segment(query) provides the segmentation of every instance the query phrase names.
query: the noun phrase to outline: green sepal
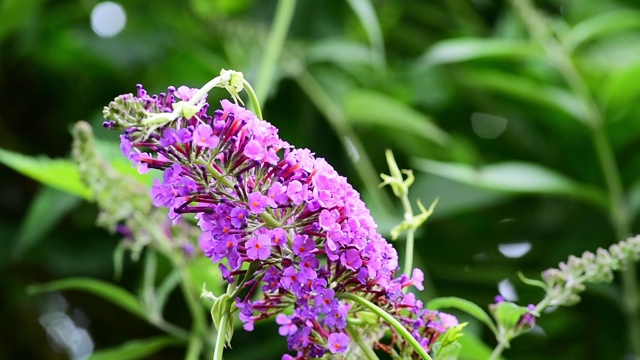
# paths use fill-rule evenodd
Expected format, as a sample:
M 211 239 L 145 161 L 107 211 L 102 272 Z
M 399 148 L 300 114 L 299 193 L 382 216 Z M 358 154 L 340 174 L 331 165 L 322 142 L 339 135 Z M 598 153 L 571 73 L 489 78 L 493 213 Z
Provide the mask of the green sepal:
M 229 346 L 231 340 L 233 335 L 234 329 L 233 325 L 234 323 L 233 318 L 229 315 L 231 315 L 231 306 L 233 302 L 230 294 L 225 293 L 221 295 L 215 299 L 211 310 L 211 314 L 215 327 L 217 331 L 225 331 L 225 337 L 226 345 L 224 346 Z M 226 314 L 226 324 L 221 324 L 222 319 Z
M 491 306 L 492 313 L 495 319 L 499 326 L 505 329 L 507 334 L 513 331 L 518 324 L 519 321 L 522 316 L 531 311 L 526 307 L 519 306 L 511 302 L 507 302 L 505 301 Z

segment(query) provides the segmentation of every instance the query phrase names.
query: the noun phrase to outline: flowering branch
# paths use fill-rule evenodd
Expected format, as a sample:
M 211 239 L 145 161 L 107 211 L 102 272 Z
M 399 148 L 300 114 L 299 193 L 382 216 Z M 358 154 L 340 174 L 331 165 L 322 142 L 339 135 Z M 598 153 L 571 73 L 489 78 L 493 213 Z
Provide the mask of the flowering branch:
M 358 193 L 323 159 L 315 158 L 309 150 L 295 148 L 277 136 L 277 129 L 238 104 L 238 91 L 249 89 L 241 73 L 224 70 L 220 76 L 206 84 L 202 89 L 169 88 L 167 93 L 151 96 L 139 85 L 137 95 L 127 94 L 116 98 L 104 111 L 106 128 L 123 130 L 121 150 L 143 173 L 155 168 L 163 171 L 163 181 L 156 181 L 151 191 L 154 205 L 168 207 L 170 220 L 176 222 L 185 215 L 194 215 L 202 232 L 199 242 L 204 255 L 218 263 L 223 277 L 229 284 L 227 293 L 215 299 L 212 313 L 218 332 L 215 357 L 220 358 L 224 344 L 230 340 L 231 304 L 233 300 L 246 330 L 252 330 L 255 321 L 274 317 L 295 356 L 285 355 L 284 359 L 299 359 L 345 353 L 350 343 L 347 318 L 357 310 L 344 300 L 351 296 L 366 300 L 386 314 L 385 319 L 397 318 L 388 329 L 405 339 L 389 346 L 378 345 L 391 352 L 396 345 L 408 356 L 414 351 L 424 358 L 438 337 L 457 322 L 452 315 L 423 309 L 423 304 L 412 294 L 405 294 L 403 290 L 412 285 L 422 290 L 423 273 L 417 269 L 394 279 L 398 266 L 397 254 L 391 245 L 377 233 L 375 223 Z M 223 100 L 212 117 L 207 114 L 206 94 L 213 86 L 228 89 L 236 104 Z M 373 343 L 379 344 L 379 338 L 368 338 Z M 293 313 L 283 313 L 292 306 Z

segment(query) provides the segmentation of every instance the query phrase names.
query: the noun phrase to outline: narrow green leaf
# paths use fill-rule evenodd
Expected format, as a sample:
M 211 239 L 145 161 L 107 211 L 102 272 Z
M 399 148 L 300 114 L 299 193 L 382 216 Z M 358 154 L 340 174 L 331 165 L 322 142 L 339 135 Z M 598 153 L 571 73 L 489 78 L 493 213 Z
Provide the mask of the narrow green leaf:
M 179 345 L 184 343 L 184 341 L 173 337 L 165 336 L 160 336 L 158 337 L 129 341 L 116 347 L 97 351 L 90 357 L 90 360 L 131 360 L 147 358 L 160 350 L 167 347 Z
M 470 185 L 476 187 L 517 194 L 536 194 L 562 196 L 580 199 L 606 209 L 608 205 L 607 197 L 598 189 L 578 183 L 561 174 L 537 164 L 522 162 L 508 162 L 483 166 L 475 168 L 465 164 L 449 163 L 423 159 L 418 159 L 414 161 L 416 169 Z
M 13 257 L 20 257 L 27 251 L 39 243 L 44 237 L 58 222 L 62 218 L 80 202 L 80 198 L 58 190 L 48 187 L 42 187 L 31 203 L 20 225 L 14 246 L 13 253 Z
M 565 47 L 571 52 L 575 51 L 578 47 L 598 37 L 606 35 L 613 32 L 640 27 L 640 12 L 631 10 L 622 10 L 613 12 L 605 12 L 599 15 L 591 17 L 577 24 L 567 32 L 561 40 Z
M 461 77 L 462 81 L 471 86 L 496 92 L 508 97 L 515 98 L 551 109 L 557 111 L 561 111 L 573 118 L 581 121 L 584 119 L 585 109 L 582 103 L 574 96 L 569 92 L 564 89 L 531 80 L 525 76 L 517 75 L 513 75 L 503 71 L 491 70 L 467 70 L 462 73 Z
M 494 323 L 490 316 L 480 307 L 474 303 L 462 298 L 452 297 L 442 297 L 433 299 L 427 303 L 427 308 L 437 310 L 445 308 L 455 308 L 463 311 L 474 317 L 486 325 L 497 337 L 498 332 Z
M 445 144 L 449 138 L 447 134 L 433 123 L 432 119 L 407 105 L 385 94 L 366 90 L 352 90 L 347 95 L 344 101 L 345 112 L 348 119 L 352 124 L 357 124 L 381 126 L 396 130 L 413 133 L 419 135 L 428 140 L 441 145 Z
M 462 38 L 460 39 L 452 39 L 441 41 L 431 46 L 423 56 L 416 62 L 416 69 L 419 70 L 428 67 L 441 64 L 454 63 L 491 58 L 519 59 L 542 55 L 541 49 L 530 42 L 502 39 L 468 38 Z
M 369 0 L 346 0 L 358 18 L 364 29 L 375 52 L 375 56 L 376 62 L 380 67 L 384 66 L 385 51 L 384 46 L 384 42 L 382 32 L 374 7 Z
M 53 188 L 87 199 L 91 198 L 91 190 L 83 184 L 74 163 L 70 160 L 52 159 L 43 156 L 37 157 L 31 157 L 5 150 L 0 148 L 0 162 L 18 172 Z
M 69 278 L 51 282 L 46 284 L 37 284 L 29 286 L 27 290 L 29 294 L 52 291 L 75 290 L 79 290 L 94 294 L 120 307 L 141 318 L 146 320 L 147 318 L 138 300 L 135 296 L 123 289 L 110 283 L 95 279 L 89 278 Z

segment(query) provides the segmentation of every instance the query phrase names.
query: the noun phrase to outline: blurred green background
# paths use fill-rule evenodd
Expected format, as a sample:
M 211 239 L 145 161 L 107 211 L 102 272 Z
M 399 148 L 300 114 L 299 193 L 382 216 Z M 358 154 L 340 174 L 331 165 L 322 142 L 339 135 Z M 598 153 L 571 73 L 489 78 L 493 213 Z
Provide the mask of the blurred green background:
M 634 0 L 537 1 L 534 15 L 517 2 L 483 0 L 323 1 L 299 0 L 263 109 L 266 118 L 279 128 L 282 138 L 299 147 L 306 147 L 325 158 L 361 191 L 385 235 L 401 218 L 401 209 L 388 190 L 377 190 L 378 173 L 387 171 L 383 150 L 392 148 L 402 168 L 413 168 L 417 179 L 412 194 L 426 204 L 439 197 L 435 213 L 418 235 L 416 264 L 427 272 L 427 288 L 423 297 L 460 296 L 486 307 L 499 292 L 523 305 L 538 302 L 544 294 L 518 281 L 517 270 L 532 278 L 570 256 L 608 246 L 619 239 L 619 233 L 637 233 L 640 204 L 640 3 Z M 253 0 L 126 1 L 120 4 L 92 1 L 1 0 L 0 11 L 0 148 L 24 155 L 69 158 L 72 124 L 81 119 L 91 122 L 99 138 L 116 146 L 117 136 L 101 129 L 102 107 L 119 94 L 133 92 L 138 82 L 154 94 L 171 85 L 201 86 L 224 68 L 242 71 L 250 82 L 255 82 L 277 1 Z M 158 334 L 157 330 L 103 300 L 82 292 L 27 296 L 26 286 L 72 276 L 87 276 L 113 281 L 112 253 L 119 239 L 94 226 L 97 209 L 85 200 L 45 186 L 5 166 L 0 167 L 0 359 L 69 359 L 47 327 L 52 321 L 66 325 L 67 333 L 85 339 L 81 354 Z M 580 304 L 544 315 L 536 329 L 514 341 L 506 359 L 621 359 L 629 349 L 619 279 L 614 284 L 589 286 Z M 251 334 L 238 330 L 227 358 L 279 358 L 287 344 L 268 323 Z M 629 221 L 616 229 L 607 208 L 609 192 L 596 143 L 604 138 L 617 163 Z M 120 285 L 135 293 L 140 283 L 138 263 L 127 261 Z M 177 296 L 167 316 L 179 324 L 187 311 Z M 468 329 L 493 348 L 495 340 L 482 326 L 473 322 Z M 177 347 L 159 351 L 153 358 L 181 358 L 185 348 Z M 218 89 L 210 94 L 211 103 L 227 94 Z M 53 309 L 68 316 L 51 319 Z

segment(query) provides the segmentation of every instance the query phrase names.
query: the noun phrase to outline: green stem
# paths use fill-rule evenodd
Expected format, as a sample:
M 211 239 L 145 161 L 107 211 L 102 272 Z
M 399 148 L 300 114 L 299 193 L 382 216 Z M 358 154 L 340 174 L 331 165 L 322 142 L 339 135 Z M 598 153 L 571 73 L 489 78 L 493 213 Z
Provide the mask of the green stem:
M 584 105 L 583 121 L 590 127 L 593 142 L 606 184 L 609 197 L 609 217 L 615 232 L 616 242 L 624 239 L 630 232 L 630 218 L 620 174 L 612 148 L 607 135 L 606 126 L 600 110 L 587 84 L 576 67 L 571 58 L 553 35 L 549 33 L 549 28 L 529 0 L 512 0 L 514 7 L 519 11 L 523 21 L 533 36 L 544 48 L 549 58 L 553 61 L 572 91 Z M 640 356 L 640 304 L 637 291 L 637 276 L 635 266 L 628 266 L 622 273 L 622 283 L 624 300 L 623 307 L 626 314 L 628 339 L 632 350 L 636 356 Z
M 489 359 L 490 360 L 498 360 L 506 347 L 506 343 L 500 341 L 492 353 Z
M 420 344 L 399 321 L 376 305 L 360 296 L 350 293 L 342 293 L 337 296 L 342 299 L 347 299 L 355 302 L 370 310 L 383 319 L 391 326 L 392 326 L 401 337 L 408 342 L 419 356 L 424 360 L 432 360 L 424 348 Z
M 278 60 L 280 56 L 293 15 L 295 8 L 296 0 L 279 0 L 277 6 L 272 28 L 269 34 L 265 48 L 265 52 L 260 65 L 258 77 L 256 83 L 256 92 L 258 96 L 259 103 L 264 103 L 270 87 Z
M 357 327 L 353 326 L 349 326 L 348 331 L 352 338 L 363 352 L 367 360 L 379 360 L 378 356 L 375 353 L 369 344 L 366 343 L 359 332 L 358 333 Z
M 191 278 L 184 264 L 176 263 L 174 260 L 174 268 L 176 265 L 179 269 L 182 281 L 181 282 L 181 287 L 186 304 L 193 319 L 192 331 L 191 331 L 186 360 L 198 359 L 201 351 L 202 351 L 202 344 L 201 339 L 204 338 L 207 326 L 202 308 L 195 294 Z
M 253 110 L 257 117 L 261 120 L 263 120 L 263 116 L 261 111 L 260 102 L 253 88 L 249 82 L 243 79 L 243 83 L 244 89 L 247 93 L 248 94 L 250 99 L 253 106 Z
M 409 277 L 411 277 L 412 273 L 413 262 L 414 252 L 414 247 L 415 229 L 412 225 L 406 232 L 405 257 L 404 262 L 403 273 Z M 405 221 L 412 221 L 414 217 L 413 211 L 409 200 L 407 192 L 404 192 L 400 198 L 402 205 L 404 209 L 404 217 Z M 407 288 L 403 289 L 406 291 Z
M 228 312 L 224 312 L 220 320 L 220 329 L 217 329 L 217 334 L 215 343 L 213 360 L 222 360 L 222 356 L 225 344 L 225 340 L 226 334 L 225 335 L 226 324 L 229 316 Z
M 185 357 L 186 360 L 198 360 L 202 351 L 202 339 L 200 335 L 196 334 L 192 334 L 189 338 L 188 347 L 187 353 Z
M 217 331 L 216 340 L 214 350 L 213 360 L 222 360 L 222 357 L 225 345 L 226 339 L 227 322 L 229 321 L 230 313 L 230 307 L 228 303 L 223 304 L 222 314 Z M 232 284 L 228 284 L 226 291 L 226 294 L 233 294 L 235 288 Z

